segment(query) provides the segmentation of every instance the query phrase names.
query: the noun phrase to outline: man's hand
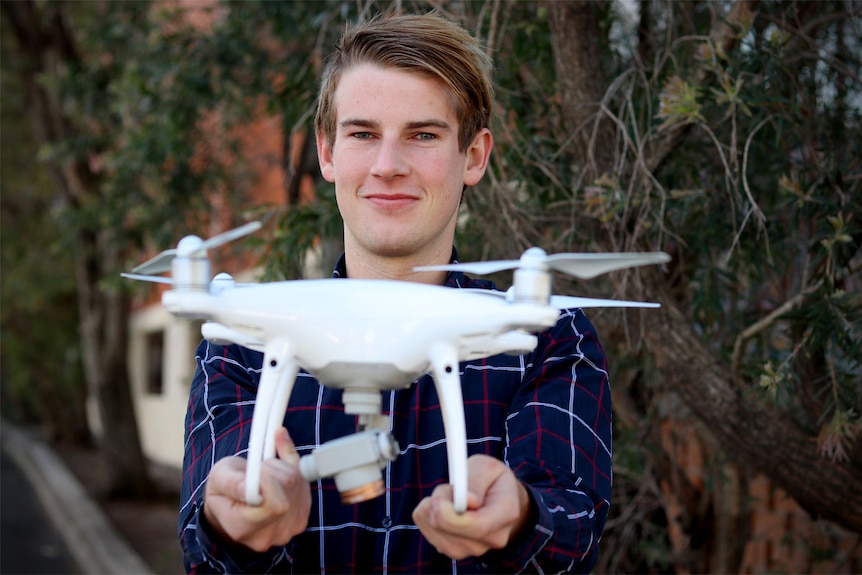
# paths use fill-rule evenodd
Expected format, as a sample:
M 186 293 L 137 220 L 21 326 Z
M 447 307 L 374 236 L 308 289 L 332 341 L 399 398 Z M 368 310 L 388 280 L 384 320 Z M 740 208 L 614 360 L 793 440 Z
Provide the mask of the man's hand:
M 310 485 L 302 477 L 299 467 L 299 455 L 285 428 L 280 428 L 276 433 L 275 443 L 277 457 L 262 462 L 260 486 L 263 501 L 259 507 L 250 506 L 245 503 L 245 481 L 247 462 L 244 458 L 234 456 L 221 459 L 213 466 L 206 485 L 203 512 L 208 523 L 221 538 L 241 544 L 257 552 L 263 552 L 276 545 L 284 545 L 307 527 L 311 503 Z
M 489 456 L 475 455 L 468 458 L 468 490 L 467 511 L 460 515 L 454 510 L 452 486 L 448 484 L 437 486 L 430 497 L 423 499 L 413 512 L 413 520 L 427 540 L 441 553 L 455 559 L 480 556 L 491 550 L 504 548 L 525 525 L 530 513 L 530 498 L 526 488 L 503 462 Z

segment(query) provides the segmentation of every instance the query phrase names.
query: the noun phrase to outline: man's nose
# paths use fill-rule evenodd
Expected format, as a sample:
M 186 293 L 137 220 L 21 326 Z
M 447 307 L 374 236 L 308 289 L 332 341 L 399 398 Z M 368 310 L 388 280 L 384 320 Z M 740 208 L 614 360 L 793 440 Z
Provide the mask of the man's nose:
M 371 170 L 372 175 L 383 178 L 390 178 L 407 174 L 409 170 L 409 165 L 406 158 L 401 142 L 391 139 L 388 140 L 384 138 L 380 140 L 376 158 Z

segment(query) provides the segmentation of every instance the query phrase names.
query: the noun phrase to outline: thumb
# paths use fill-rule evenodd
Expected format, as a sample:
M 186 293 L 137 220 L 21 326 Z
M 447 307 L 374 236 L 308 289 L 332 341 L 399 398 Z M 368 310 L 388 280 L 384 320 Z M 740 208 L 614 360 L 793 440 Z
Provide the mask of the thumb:
M 275 438 L 275 444 L 277 456 L 280 459 L 293 465 L 299 465 L 300 458 L 293 441 L 285 427 L 281 427 L 276 431 Z

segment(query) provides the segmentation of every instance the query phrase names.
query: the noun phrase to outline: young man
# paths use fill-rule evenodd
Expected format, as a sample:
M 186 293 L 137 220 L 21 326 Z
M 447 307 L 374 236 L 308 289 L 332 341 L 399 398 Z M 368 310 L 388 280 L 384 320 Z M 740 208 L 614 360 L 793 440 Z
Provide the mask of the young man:
M 611 487 L 611 404 L 605 357 L 592 326 L 581 310 L 563 310 L 556 326 L 540 334 L 536 351 L 521 356 L 501 355 L 460 365 L 468 438 L 469 510 L 456 514 L 447 474 L 445 435 L 434 382 L 426 374 L 407 389 L 382 392 L 382 406 L 402 451 L 384 470 L 385 494 L 369 501 L 343 505 L 331 478 L 308 484 L 299 473 L 298 458 L 321 444 L 356 431 L 356 417 L 344 414 L 340 391 L 321 386 L 305 372 L 299 374 L 276 444 L 277 457 L 264 462 L 261 481 L 262 505 L 245 505 L 245 458 L 262 354 L 241 347 L 200 344 L 186 421 L 186 446 L 179 529 L 188 572 L 373 572 L 428 573 L 589 571 L 595 563 L 599 540 L 607 516 Z M 450 263 L 455 257 L 453 242 L 461 194 L 485 175 L 493 142 L 488 126 L 492 100 L 488 59 L 477 42 L 460 27 L 434 15 L 381 18 L 348 29 L 323 75 L 317 119 L 318 154 L 323 177 L 334 184 L 344 224 L 345 253 L 336 266 L 335 277 L 390 279 L 438 284 L 458 288 L 494 288 L 490 282 L 471 279 L 458 272 L 413 272 L 415 266 Z

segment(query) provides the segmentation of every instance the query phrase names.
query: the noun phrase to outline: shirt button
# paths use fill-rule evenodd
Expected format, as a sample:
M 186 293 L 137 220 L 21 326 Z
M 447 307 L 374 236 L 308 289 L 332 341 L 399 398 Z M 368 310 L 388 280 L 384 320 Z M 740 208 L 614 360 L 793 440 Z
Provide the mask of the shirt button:
M 392 521 L 391 517 L 387 516 L 383 518 L 382 523 L 382 527 L 386 529 L 389 529 L 392 525 Z

